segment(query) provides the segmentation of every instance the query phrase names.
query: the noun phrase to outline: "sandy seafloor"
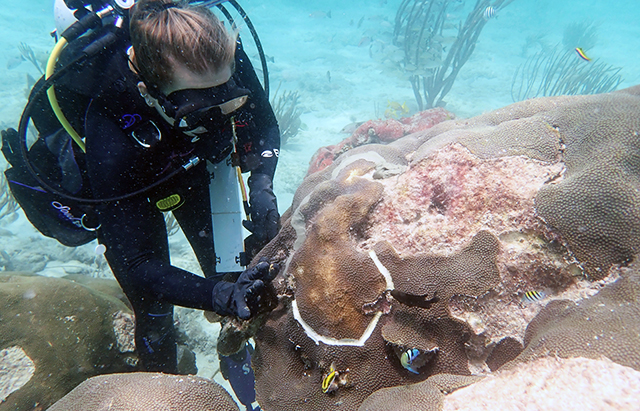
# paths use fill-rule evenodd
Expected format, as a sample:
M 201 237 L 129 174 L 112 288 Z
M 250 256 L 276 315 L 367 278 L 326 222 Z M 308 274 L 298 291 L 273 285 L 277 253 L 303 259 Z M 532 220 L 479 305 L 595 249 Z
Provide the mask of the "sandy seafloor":
M 310 157 L 318 147 L 337 143 L 348 136 L 339 132 L 348 123 L 381 117 L 389 101 L 406 102 L 413 113 L 417 108 L 409 82 L 388 64 L 382 62 L 385 56 L 393 54 L 392 33 L 399 0 L 308 1 L 278 0 L 239 0 L 256 26 L 266 54 L 274 61 L 269 63 L 271 96 L 276 89 L 299 92 L 302 109 L 303 130 L 282 148 L 274 185 L 281 213 L 289 206 L 295 189 L 305 176 Z M 550 45 L 561 43 L 564 29 L 569 23 L 592 22 L 598 25 L 597 43 L 589 52 L 589 56 L 622 69 L 624 81 L 620 88 L 640 84 L 640 3 L 636 0 L 516 0 L 488 22 L 479 38 L 475 52 L 462 69 L 453 87 L 446 97 L 446 108 L 462 118 L 474 116 L 512 103 L 510 90 L 514 70 L 538 49 L 525 47 L 527 36 L 540 35 Z M 16 65 L 20 42 L 28 44 L 38 56 L 48 53 L 54 44 L 49 34 L 54 27 L 51 0 L 24 0 L 20 2 L 0 1 L 0 127 L 15 127 L 26 101 L 26 73 L 37 79 L 39 72 L 28 61 Z M 20 212 L 0 220 L 0 269 L 37 272 L 52 276 L 79 273 L 102 277 L 111 275 L 103 257 L 94 253 L 95 243 L 74 249 L 64 247 L 36 232 Z M 199 374 L 210 378 L 217 371 L 217 360 L 214 354 L 216 327 L 199 321 L 200 314 L 178 309 L 180 323 L 197 343 Z M 179 234 L 171 237 L 172 259 L 175 265 L 198 272 L 197 262 L 184 238 Z M 468 0 L 463 8 L 450 14 L 452 22 L 464 18 L 475 2 Z M 246 27 L 241 29 L 241 35 L 250 48 L 251 41 Z M 1 157 L 0 167 L 5 168 L 6 162 Z

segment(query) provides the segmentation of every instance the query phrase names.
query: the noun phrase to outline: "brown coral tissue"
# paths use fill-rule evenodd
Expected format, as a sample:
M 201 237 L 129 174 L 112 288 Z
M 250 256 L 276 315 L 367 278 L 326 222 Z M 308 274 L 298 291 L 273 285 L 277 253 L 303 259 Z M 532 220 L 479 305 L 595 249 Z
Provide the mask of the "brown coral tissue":
M 471 119 L 446 121 L 433 127 L 386 144 L 370 144 L 347 151 L 326 169 L 308 176 L 298 189 L 290 209 L 283 216 L 283 231 L 262 251 L 262 256 L 283 261 L 283 268 L 274 282 L 280 303 L 257 331 L 254 363 L 257 397 L 264 410 L 313 410 L 370 408 L 371 404 L 394 404 L 395 409 L 411 409 L 411 401 L 402 404 L 403 392 L 389 388 L 421 383 L 441 375 L 453 380 L 514 366 L 534 353 L 538 356 L 551 352 L 533 347 L 541 341 L 553 341 L 553 351 L 571 356 L 605 356 L 620 362 L 620 348 L 636 368 L 640 343 L 628 338 L 613 345 L 607 341 L 593 342 L 600 329 L 584 324 L 583 315 L 613 319 L 604 336 L 616 339 L 616 324 L 631 324 L 636 309 L 619 309 L 608 317 L 599 304 L 618 304 L 636 282 L 623 273 L 640 248 L 640 86 L 608 94 L 530 99 Z M 590 350 L 562 346 L 564 330 L 571 333 L 570 341 L 589 341 Z M 440 399 L 451 390 L 425 382 L 425 390 Z

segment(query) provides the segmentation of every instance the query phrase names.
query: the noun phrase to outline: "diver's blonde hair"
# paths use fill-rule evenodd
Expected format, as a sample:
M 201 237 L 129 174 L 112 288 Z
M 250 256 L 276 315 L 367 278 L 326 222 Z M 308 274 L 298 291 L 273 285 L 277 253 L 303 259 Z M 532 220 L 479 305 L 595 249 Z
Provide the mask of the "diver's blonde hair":
M 130 22 L 130 33 L 138 70 L 145 80 L 152 83 L 150 86 L 162 87 L 168 85 L 173 79 L 175 64 L 181 64 L 196 74 L 205 74 L 218 71 L 232 65 L 234 60 L 237 34 L 229 32 L 210 9 L 203 7 L 192 7 L 185 3 L 172 2 L 171 0 L 138 0 L 132 8 Z

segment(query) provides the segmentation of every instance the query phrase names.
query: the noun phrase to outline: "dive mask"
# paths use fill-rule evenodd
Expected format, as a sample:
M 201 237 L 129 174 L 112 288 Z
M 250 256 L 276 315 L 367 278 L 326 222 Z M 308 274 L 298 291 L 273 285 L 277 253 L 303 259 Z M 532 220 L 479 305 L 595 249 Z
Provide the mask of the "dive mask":
M 175 91 L 166 96 L 162 95 L 158 100 L 165 114 L 175 120 L 174 128 L 184 133 L 199 133 L 211 132 L 222 126 L 229 118 L 231 114 L 245 104 L 250 94 L 250 90 L 238 87 L 232 77 L 226 82 L 220 85 L 204 89 L 185 89 Z

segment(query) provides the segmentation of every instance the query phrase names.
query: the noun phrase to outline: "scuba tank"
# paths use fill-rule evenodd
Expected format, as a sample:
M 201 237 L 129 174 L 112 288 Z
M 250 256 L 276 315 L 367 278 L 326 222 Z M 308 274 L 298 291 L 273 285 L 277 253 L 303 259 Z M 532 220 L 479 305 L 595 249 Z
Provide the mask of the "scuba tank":
M 219 273 L 234 272 L 241 272 L 249 262 L 245 256 L 242 220 L 243 220 L 241 191 L 236 168 L 233 163 L 232 155 L 225 160 L 216 164 L 207 162 L 207 169 L 212 176 L 209 187 L 211 203 L 211 213 L 216 260 L 216 269 Z
M 58 101 L 54 87 L 65 75 L 91 61 L 120 38 L 127 11 L 116 4 L 107 4 L 100 8 L 96 4 L 79 7 L 74 14 L 75 21 L 62 31 L 47 64 L 47 72 L 32 89 L 27 105 L 22 114 L 18 131 L 11 129 L 2 131 L 2 152 L 12 167 L 4 172 L 13 195 L 32 224 L 44 235 L 56 239 L 64 245 L 77 246 L 91 241 L 97 237 L 97 219 L 93 205 L 77 201 L 91 197 L 84 164 L 84 144 L 75 129 L 83 129 L 82 118 L 91 93 L 69 87 L 61 87 L 62 100 Z M 32 114 L 34 125 L 40 135 L 30 148 L 27 144 L 27 133 Z M 61 68 L 55 65 L 67 44 L 73 44 L 73 53 L 65 53 L 66 62 Z M 67 119 L 60 104 L 64 106 L 71 120 Z M 59 28 L 72 21 L 68 20 Z

